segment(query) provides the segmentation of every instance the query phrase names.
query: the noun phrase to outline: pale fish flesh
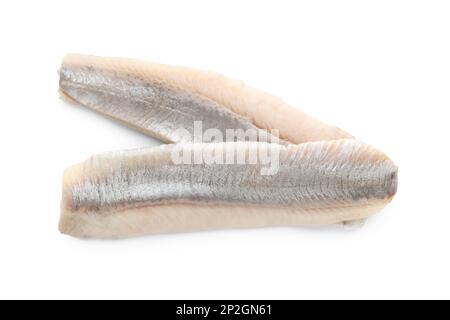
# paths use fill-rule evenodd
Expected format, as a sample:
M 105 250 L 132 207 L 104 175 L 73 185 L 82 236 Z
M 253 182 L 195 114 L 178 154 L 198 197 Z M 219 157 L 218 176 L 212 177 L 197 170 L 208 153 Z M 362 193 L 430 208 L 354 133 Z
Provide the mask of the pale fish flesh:
M 393 198 L 397 188 L 397 168 L 387 156 L 367 144 L 350 139 L 322 141 L 287 146 L 255 142 L 217 143 L 211 144 L 179 144 L 165 145 L 154 148 L 125 151 L 116 151 L 95 155 L 88 160 L 67 169 L 64 176 L 60 229 L 63 233 L 78 237 L 116 238 L 150 234 L 184 232 L 230 228 L 324 225 L 362 220 L 382 209 Z M 234 155 L 244 155 L 240 164 L 226 164 L 226 157 L 230 152 Z M 217 155 L 213 164 L 194 160 L 195 155 Z M 263 175 L 262 171 L 278 163 L 278 168 L 270 174 Z M 174 155 L 186 155 L 181 164 L 174 160 Z
M 241 82 L 229 79 L 221 75 L 210 72 L 127 59 L 98 57 L 72 54 L 65 57 L 60 70 L 60 90 L 64 96 L 80 104 L 117 120 L 143 132 L 167 142 L 193 142 L 195 122 L 201 122 L 201 130 L 214 129 L 222 133 L 223 141 L 231 141 L 226 138 L 226 129 L 238 129 L 242 132 L 257 132 L 257 139 L 241 134 L 233 139 L 239 141 L 249 140 L 256 141 L 266 141 L 271 139 L 272 135 L 259 139 L 261 131 L 277 130 L 282 142 L 296 144 L 312 141 L 352 138 L 349 134 L 336 127 L 328 125 L 287 104 L 277 97 L 246 86 Z

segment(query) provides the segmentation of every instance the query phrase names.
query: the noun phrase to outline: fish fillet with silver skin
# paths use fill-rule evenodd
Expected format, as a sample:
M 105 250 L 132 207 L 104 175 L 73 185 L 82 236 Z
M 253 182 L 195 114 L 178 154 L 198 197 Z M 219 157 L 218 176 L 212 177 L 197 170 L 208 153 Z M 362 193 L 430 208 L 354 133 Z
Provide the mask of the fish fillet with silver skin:
M 397 168 L 387 156 L 367 144 L 351 139 L 321 141 L 287 146 L 257 142 L 234 142 L 207 144 L 173 144 L 147 149 L 108 152 L 96 155 L 84 162 L 67 169 L 64 176 L 60 231 L 76 237 L 117 238 L 151 234 L 182 232 L 234 228 L 249 228 L 279 226 L 309 226 L 333 224 L 364 219 L 379 211 L 392 200 L 397 188 Z M 187 161 L 179 163 L 174 160 L 174 155 L 193 155 L 197 153 L 203 155 L 240 154 L 244 162 L 223 165 L 220 159 L 214 163 Z M 262 175 L 261 170 L 278 163 L 278 170 L 268 175 Z M 269 163 L 264 156 L 278 154 L 278 162 Z M 250 155 L 257 155 L 252 163 Z
M 291 143 L 296 144 L 312 141 L 352 138 L 349 134 L 336 127 L 328 125 L 287 104 L 280 99 L 264 92 L 246 86 L 241 82 L 229 79 L 219 74 L 182 67 L 171 66 L 122 58 L 109 58 L 71 54 L 64 58 L 60 71 L 60 90 L 63 95 L 73 101 L 119 121 L 165 142 L 192 142 L 194 135 L 194 122 L 201 121 L 203 131 L 209 129 L 218 129 L 225 138 L 226 129 L 239 129 L 243 132 L 257 132 L 256 137 L 252 141 L 271 141 L 272 137 L 260 133 L 277 129 L 281 143 Z M 240 135 L 235 140 L 249 140 L 248 136 Z

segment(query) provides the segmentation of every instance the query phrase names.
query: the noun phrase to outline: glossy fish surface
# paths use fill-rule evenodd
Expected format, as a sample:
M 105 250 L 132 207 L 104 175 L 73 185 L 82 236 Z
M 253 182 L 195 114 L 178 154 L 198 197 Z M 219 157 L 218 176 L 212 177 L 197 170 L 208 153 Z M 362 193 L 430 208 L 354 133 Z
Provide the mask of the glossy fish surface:
M 324 225 L 364 219 L 377 212 L 390 202 L 397 189 L 397 167 L 381 152 L 361 142 L 350 139 L 334 140 L 283 146 L 259 142 L 234 142 L 206 144 L 186 144 L 168 145 L 147 149 L 109 152 L 96 155 L 84 162 L 67 169 L 64 175 L 62 209 L 60 224 L 60 232 L 79 237 L 116 238 L 148 234 L 183 232 L 231 228 Z
M 65 57 L 60 70 L 60 90 L 62 94 L 75 102 L 108 116 L 136 129 L 167 142 L 201 142 L 194 139 L 195 123 L 200 122 L 202 132 L 211 129 L 218 130 L 222 135 L 222 141 L 267 141 L 266 137 L 259 139 L 259 132 L 277 130 L 277 135 L 283 142 L 296 144 L 311 141 L 351 138 L 349 134 L 333 126 L 328 125 L 288 105 L 280 99 L 264 92 L 246 86 L 241 82 L 229 79 L 221 75 L 210 72 L 121 58 L 106 58 L 73 54 Z M 256 132 L 258 136 L 253 139 L 243 135 L 230 140 L 226 136 L 226 129 Z

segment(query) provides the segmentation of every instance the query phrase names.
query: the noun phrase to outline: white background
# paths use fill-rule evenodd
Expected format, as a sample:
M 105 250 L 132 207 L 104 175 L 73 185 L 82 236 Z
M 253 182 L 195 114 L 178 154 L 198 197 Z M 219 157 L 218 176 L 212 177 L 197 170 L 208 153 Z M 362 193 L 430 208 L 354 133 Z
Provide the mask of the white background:
M 0 298 L 352 298 L 450 298 L 449 137 L 450 77 L 450 5 L 448 1 L 167 1 L 3 1 L 0 5 L 0 69 L 1 121 Z M 100 151 L 158 145 L 156 141 L 82 108 L 69 105 L 59 99 L 57 70 L 64 55 L 69 52 L 129 57 L 217 71 L 282 97 L 288 102 L 325 121 L 339 126 L 387 153 L 400 167 L 399 192 L 392 204 L 360 230 L 349 232 L 336 227 L 317 229 L 278 229 L 225 231 L 144 237 L 118 241 L 84 241 L 61 235 L 57 229 L 63 169 Z

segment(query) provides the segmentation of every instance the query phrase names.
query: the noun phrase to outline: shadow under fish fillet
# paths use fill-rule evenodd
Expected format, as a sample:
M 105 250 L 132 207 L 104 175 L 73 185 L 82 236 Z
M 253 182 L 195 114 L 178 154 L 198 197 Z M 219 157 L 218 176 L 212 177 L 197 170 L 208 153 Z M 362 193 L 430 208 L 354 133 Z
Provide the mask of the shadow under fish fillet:
M 381 152 L 361 142 L 349 139 L 324 141 L 285 146 L 258 142 L 165 145 L 148 149 L 109 152 L 96 155 L 84 162 L 67 169 L 64 175 L 62 209 L 60 224 L 61 232 L 78 237 L 115 238 L 149 234 L 183 232 L 229 228 L 245 228 L 254 227 L 324 225 L 364 219 L 382 209 L 395 196 L 397 185 L 397 167 Z M 226 165 L 228 158 L 236 162 L 240 158 L 240 163 Z M 275 169 L 267 173 L 262 175 L 264 169 Z M 183 155 L 183 163 L 178 163 Z M 233 157 L 227 158 L 232 153 Z
M 255 132 L 278 130 L 280 139 L 295 144 L 312 141 L 352 138 L 349 134 L 333 126 L 328 125 L 288 105 L 279 98 L 246 86 L 242 83 L 211 72 L 200 71 L 182 67 L 169 66 L 128 59 L 99 57 L 80 55 L 67 55 L 64 60 L 60 72 L 60 89 L 63 95 L 80 104 L 113 118 L 165 142 L 193 142 L 194 121 L 202 121 L 202 131 L 209 129 L 218 129 L 224 136 L 227 129 L 251 130 Z M 238 137 L 237 140 L 246 140 Z

